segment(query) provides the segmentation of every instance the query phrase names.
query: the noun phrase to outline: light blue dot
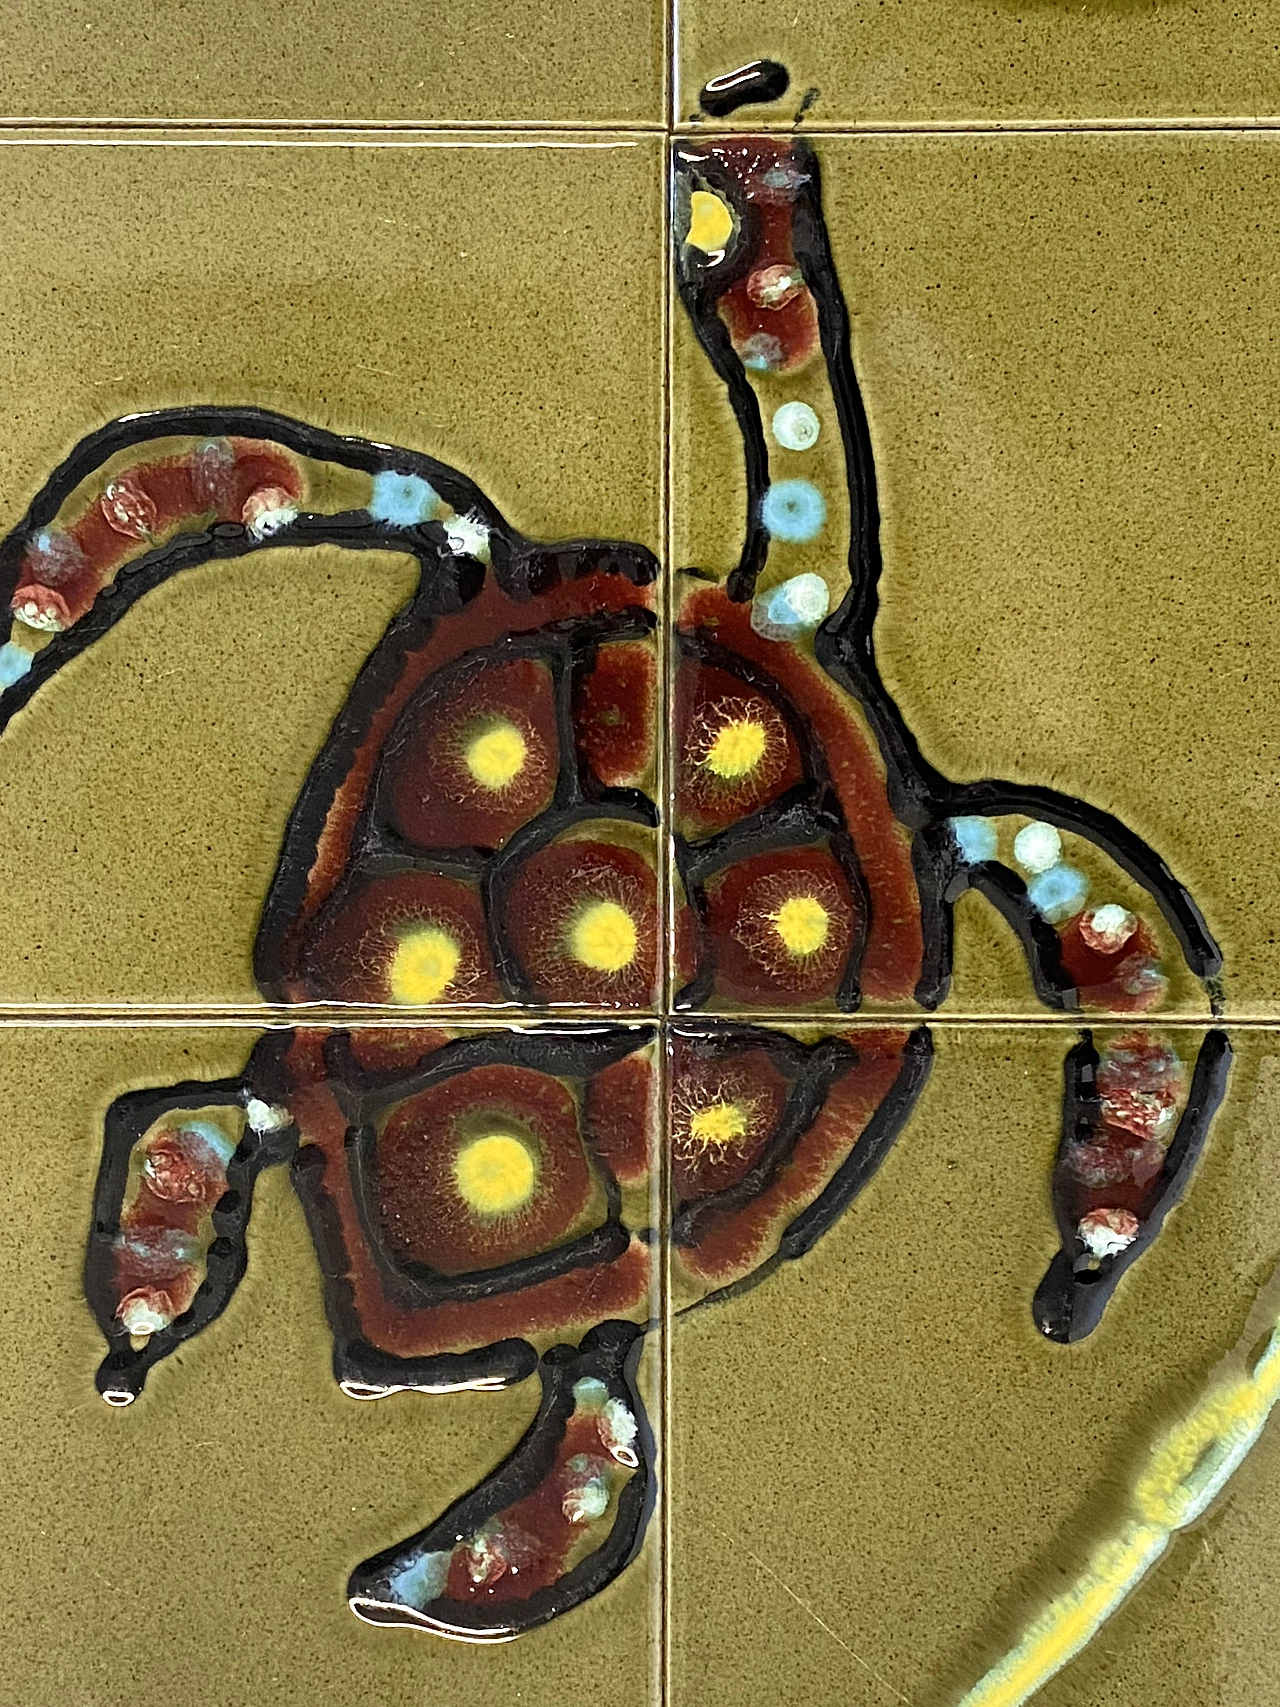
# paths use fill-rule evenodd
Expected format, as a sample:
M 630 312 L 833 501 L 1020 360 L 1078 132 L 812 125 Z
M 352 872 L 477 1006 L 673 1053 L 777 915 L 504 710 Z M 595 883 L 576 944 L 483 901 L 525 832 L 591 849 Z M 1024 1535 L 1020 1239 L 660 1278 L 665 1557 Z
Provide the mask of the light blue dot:
M 183 1121 L 182 1130 L 192 1132 L 213 1151 L 216 1156 L 225 1164 L 233 1154 L 237 1145 L 222 1129 L 211 1122 L 197 1120 Z
M 8 688 L 24 677 L 31 669 L 33 658 L 31 653 L 11 642 L 0 645 L 0 692 Z
M 369 512 L 374 519 L 395 527 L 409 527 L 431 520 L 439 507 L 441 499 L 429 482 L 419 476 L 388 470 L 374 476 Z
M 993 820 L 982 816 L 962 816 L 949 819 L 949 826 L 964 861 L 971 865 L 995 859 L 998 843 L 997 829 Z
M 577 1381 L 572 1389 L 576 1407 L 586 1410 L 596 1410 L 601 1408 L 608 1399 L 608 1388 L 599 1378 L 586 1377 Z
M 787 639 L 797 631 L 817 627 L 829 610 L 830 593 L 826 582 L 817 574 L 807 573 L 792 578 L 762 594 L 753 602 L 752 628 L 764 637 L 774 639 Z
M 389 1577 L 388 1588 L 391 1598 L 401 1604 L 421 1609 L 441 1594 L 447 1577 L 450 1553 L 442 1551 L 434 1551 L 416 1556 Z
M 826 517 L 826 503 L 820 491 L 810 482 L 798 478 L 775 483 L 766 491 L 761 508 L 761 520 L 771 536 L 789 543 L 805 543 L 815 538 L 823 528 Z
M 781 367 L 784 357 L 783 346 L 777 337 L 768 333 L 754 333 L 747 337 L 738 348 L 744 366 L 752 371 L 769 372 Z
M 1089 893 L 1089 881 L 1081 871 L 1060 862 L 1035 878 L 1028 888 L 1028 896 L 1033 906 L 1050 922 L 1059 923 L 1071 917 L 1081 909 Z

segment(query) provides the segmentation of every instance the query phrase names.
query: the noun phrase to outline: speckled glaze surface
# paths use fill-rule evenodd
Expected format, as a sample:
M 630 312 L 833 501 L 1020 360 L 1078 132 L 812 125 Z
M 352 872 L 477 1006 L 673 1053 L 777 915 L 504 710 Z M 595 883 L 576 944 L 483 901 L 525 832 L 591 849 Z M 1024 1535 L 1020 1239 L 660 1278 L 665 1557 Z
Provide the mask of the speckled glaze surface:
M 0 637 L 0 1014 L 3 1595 L 11 1672 L 36 1704 L 517 1702 L 560 1706 L 1269 1707 L 1280 1696 L 1278 1540 L 1280 981 L 1275 879 L 1280 628 L 1273 557 L 1277 6 L 736 6 L 682 2 L 595 11 L 527 5 L 430 13 L 11 11 L 0 78 L 0 592 L 15 621 Z

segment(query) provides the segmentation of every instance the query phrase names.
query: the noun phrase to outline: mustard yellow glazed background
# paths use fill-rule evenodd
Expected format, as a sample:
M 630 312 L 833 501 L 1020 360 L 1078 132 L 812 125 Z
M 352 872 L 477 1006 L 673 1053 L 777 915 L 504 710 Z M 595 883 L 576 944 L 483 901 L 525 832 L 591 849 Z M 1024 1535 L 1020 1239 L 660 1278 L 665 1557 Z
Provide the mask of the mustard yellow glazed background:
M 0 1585 L 7 1689 L 35 1707 L 336 1707 L 357 1699 L 391 1707 L 951 1707 L 1108 1534 L 1151 1439 L 1249 1339 L 1251 1306 L 1280 1258 L 1280 717 L 1276 438 L 1280 407 L 1280 0 L 1217 7 L 1186 0 L 772 0 L 368 7 L 14 0 L 0 26 L 0 533 L 78 438 L 114 415 L 192 401 L 257 404 L 430 452 L 468 472 L 528 534 L 635 538 L 678 566 L 730 567 L 743 525 L 738 446 L 720 395 L 669 292 L 664 209 L 666 150 L 693 119 L 700 82 L 765 53 L 792 69 L 786 100 L 726 122 L 788 126 L 810 88 L 830 227 L 878 458 L 886 561 L 877 642 L 886 678 L 930 760 L 960 779 L 992 774 L 1050 784 L 1117 813 L 1171 862 L 1221 939 L 1235 1067 L 1193 1187 L 1085 1344 L 1065 1350 L 1037 1337 L 1028 1302 L 1054 1244 L 1047 1193 L 1072 1026 L 1044 1020 L 1012 938 L 973 894 L 958 908 L 956 974 L 924 1097 L 880 1175 L 816 1251 L 757 1290 L 655 1334 L 645 1366 L 665 1501 L 636 1565 L 592 1603 L 513 1645 L 482 1650 L 358 1623 L 342 1598 L 351 1564 L 443 1510 L 518 1440 L 535 1392 L 350 1402 L 332 1381 L 317 1265 L 283 1169 L 258 1183 L 247 1276 L 223 1317 L 155 1371 L 139 1404 L 114 1412 L 92 1390 L 100 1344 L 79 1283 L 105 1108 L 126 1089 L 237 1072 L 259 1031 L 249 951 L 289 808 L 360 664 L 412 584 L 403 559 L 322 550 L 213 565 L 168 583 L 44 689 L 0 737 L 0 1344 Z M 1280 1697 L 1280 1435 L 1270 1429 L 1226 1492 L 1036 1707 L 1271 1707 Z M 1187 1056 L 1207 1015 L 1198 991 L 1177 993 Z

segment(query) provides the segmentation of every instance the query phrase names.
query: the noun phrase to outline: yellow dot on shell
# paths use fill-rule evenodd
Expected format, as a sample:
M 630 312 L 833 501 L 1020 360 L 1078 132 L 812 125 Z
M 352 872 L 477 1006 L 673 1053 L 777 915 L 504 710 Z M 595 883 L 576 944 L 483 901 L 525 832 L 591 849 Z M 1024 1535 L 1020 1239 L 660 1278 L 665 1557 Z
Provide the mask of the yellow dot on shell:
M 407 933 L 396 946 L 389 969 L 389 983 L 392 1001 L 405 1005 L 421 1005 L 437 1001 L 444 995 L 456 976 L 461 958 L 460 946 L 445 930 L 434 926 L 426 926 Z
M 805 957 L 821 951 L 827 939 L 830 923 L 828 911 L 812 896 L 802 895 L 789 898 L 772 917 L 772 923 L 787 950 L 795 957 Z
M 637 946 L 637 935 L 634 920 L 624 908 L 614 901 L 605 900 L 592 903 L 582 910 L 571 926 L 569 934 L 569 950 L 573 957 L 583 965 L 593 970 L 610 973 L 622 970 L 634 959 Z
M 500 719 L 469 742 L 465 750 L 465 761 L 472 776 L 481 786 L 493 791 L 498 791 L 508 786 L 524 766 L 527 755 L 527 744 L 521 731 L 511 722 Z
M 733 231 L 733 216 L 730 208 L 720 197 L 712 193 L 698 190 L 692 193 L 690 200 L 690 222 L 685 241 L 691 246 L 709 254 L 723 251 L 730 241 Z
M 525 1206 L 533 1195 L 537 1174 L 535 1158 L 526 1144 L 511 1134 L 495 1133 L 472 1140 L 459 1151 L 454 1161 L 454 1177 L 460 1195 L 473 1210 L 485 1215 L 511 1213 Z
M 689 1121 L 689 1135 L 691 1140 L 699 1146 L 710 1148 L 725 1146 L 744 1136 L 747 1130 L 747 1119 L 743 1108 L 731 1102 L 721 1101 L 709 1105 L 694 1112 Z
M 736 780 L 750 773 L 759 763 L 765 753 L 768 736 L 763 724 L 749 719 L 739 719 L 727 723 L 720 729 L 710 747 L 703 762 L 716 776 L 724 780 Z

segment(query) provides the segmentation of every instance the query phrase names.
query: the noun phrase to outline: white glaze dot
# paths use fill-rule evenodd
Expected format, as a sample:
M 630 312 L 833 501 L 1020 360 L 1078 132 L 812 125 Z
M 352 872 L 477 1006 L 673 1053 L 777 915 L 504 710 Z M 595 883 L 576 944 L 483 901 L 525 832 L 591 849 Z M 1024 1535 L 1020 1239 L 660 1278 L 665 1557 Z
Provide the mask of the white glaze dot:
M 820 435 L 821 425 L 819 417 L 811 407 L 802 401 L 790 401 L 780 406 L 773 415 L 771 426 L 774 439 L 783 448 L 795 451 L 804 451 L 814 447 Z
M 1020 866 L 1026 871 L 1032 873 L 1044 873 L 1059 862 L 1062 851 L 1061 838 L 1056 828 L 1044 822 L 1034 822 L 1025 826 L 1017 835 L 1014 842 L 1014 856 Z

